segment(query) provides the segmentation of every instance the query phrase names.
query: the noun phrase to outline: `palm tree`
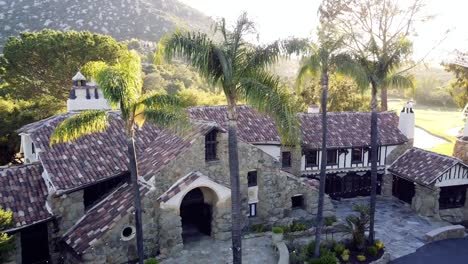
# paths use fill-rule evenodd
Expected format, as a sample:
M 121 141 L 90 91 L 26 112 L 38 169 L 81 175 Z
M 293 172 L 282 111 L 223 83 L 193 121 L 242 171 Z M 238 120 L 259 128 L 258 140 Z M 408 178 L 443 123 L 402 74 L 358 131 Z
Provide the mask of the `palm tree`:
M 125 122 L 125 132 L 127 139 L 127 146 L 129 162 L 128 169 L 131 174 L 132 189 L 134 195 L 135 219 L 138 255 L 139 264 L 142 264 L 144 260 L 141 199 L 138 184 L 138 169 L 135 148 L 135 130 L 137 126 L 141 128 L 146 120 L 161 127 L 172 128 L 182 128 L 189 122 L 185 111 L 178 99 L 169 95 L 150 93 L 142 94 L 142 72 L 140 59 L 137 53 L 130 51 L 123 55 L 122 61 L 118 65 L 101 67 L 97 72 L 95 78 L 105 97 L 109 101 L 113 108 L 120 107 L 121 116 Z M 106 130 L 109 125 L 108 120 L 108 112 L 99 110 L 90 110 L 81 112 L 65 120 L 57 126 L 51 136 L 50 141 L 51 146 L 58 143 L 73 141 L 88 134 L 102 132 Z
M 308 44 L 306 49 L 302 48 L 301 42 L 293 41 L 293 45 L 288 48 L 289 52 L 294 51 L 294 45 L 297 52 L 304 51 L 307 56 L 303 61 L 298 74 L 297 79 L 298 89 L 301 89 L 301 85 L 305 76 L 311 76 L 313 77 L 320 76 L 320 84 L 322 88 L 321 106 L 322 110 L 322 153 L 321 157 L 319 195 L 317 213 L 317 217 L 315 233 L 315 240 L 314 257 L 318 258 L 319 254 L 321 235 L 323 224 L 323 213 L 325 189 L 326 175 L 327 149 L 327 100 L 329 80 L 329 74 L 341 74 L 353 78 L 360 87 L 365 87 L 368 83 L 365 75 L 362 69 L 352 58 L 349 54 L 343 52 L 342 45 L 343 38 L 336 32 L 329 19 L 322 16 L 318 34 L 319 45 L 312 44 Z
M 256 31 L 253 22 L 248 19 L 245 12 L 239 18 L 234 28 L 230 31 L 226 29 L 226 23 L 224 19 L 218 22 L 215 28 L 222 36 L 222 41 L 216 42 L 210 39 L 207 35 L 202 33 L 177 32 L 161 41 L 164 51 L 158 51 L 168 60 L 175 56 L 180 56 L 187 60 L 208 82 L 216 86 L 221 87 L 227 99 L 229 170 L 230 174 L 232 213 L 232 236 L 233 264 L 241 263 L 242 259 L 241 246 L 241 232 L 242 224 L 241 206 L 237 136 L 237 121 L 238 117 L 237 106 L 239 100 L 243 100 L 258 110 L 270 114 L 274 119 L 284 142 L 290 144 L 295 144 L 299 137 L 297 131 L 298 123 L 293 108 L 290 103 L 288 94 L 281 89 L 278 77 L 271 75 L 266 67 L 277 61 L 280 48 L 277 42 L 266 46 L 256 47 L 244 40 L 245 35 Z
M 378 102 L 377 97 L 378 90 L 386 87 L 403 88 L 410 87 L 414 84 L 411 76 L 405 75 L 405 71 L 397 71 L 401 64 L 402 57 L 410 51 L 411 47 L 411 43 L 403 38 L 393 49 L 393 53 L 387 54 L 382 54 L 375 41 L 371 38 L 368 45 L 368 50 L 364 52 L 360 51 L 354 53 L 364 70 L 371 87 L 371 106 L 372 110 L 371 117 L 371 182 L 370 209 L 369 243 L 373 243 L 375 238 L 375 213 L 376 201 L 377 179 L 378 137 L 378 119 L 377 114 Z

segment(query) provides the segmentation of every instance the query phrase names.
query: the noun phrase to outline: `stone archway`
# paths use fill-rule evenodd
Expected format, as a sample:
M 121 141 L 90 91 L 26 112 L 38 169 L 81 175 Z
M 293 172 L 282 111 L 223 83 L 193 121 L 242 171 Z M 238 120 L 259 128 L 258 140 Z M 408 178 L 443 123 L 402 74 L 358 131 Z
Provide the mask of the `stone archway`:
M 183 198 L 180 205 L 180 213 L 182 229 L 182 237 L 184 242 L 186 242 L 199 239 L 204 236 L 211 236 L 212 232 L 213 210 L 217 202 L 216 194 L 210 189 L 205 187 L 197 187 L 188 192 Z

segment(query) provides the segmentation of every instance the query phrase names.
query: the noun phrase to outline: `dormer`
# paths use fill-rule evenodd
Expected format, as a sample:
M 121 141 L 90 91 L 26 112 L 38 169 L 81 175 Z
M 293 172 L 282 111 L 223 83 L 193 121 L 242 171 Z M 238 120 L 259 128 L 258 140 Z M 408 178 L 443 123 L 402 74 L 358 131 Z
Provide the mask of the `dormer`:
M 71 111 L 94 110 L 110 110 L 111 108 L 108 102 L 104 97 L 101 90 L 99 88 L 94 82 L 88 82 L 85 77 L 82 73 L 78 71 L 72 79 L 72 87 L 70 91 L 70 95 L 67 101 L 67 109 L 70 113 Z
M 24 157 L 24 163 L 28 164 L 31 163 L 36 162 L 38 159 L 37 153 L 41 150 L 37 148 L 32 140 L 30 135 L 25 133 L 21 133 L 20 136 L 21 136 L 21 140 L 20 153 L 22 153 Z

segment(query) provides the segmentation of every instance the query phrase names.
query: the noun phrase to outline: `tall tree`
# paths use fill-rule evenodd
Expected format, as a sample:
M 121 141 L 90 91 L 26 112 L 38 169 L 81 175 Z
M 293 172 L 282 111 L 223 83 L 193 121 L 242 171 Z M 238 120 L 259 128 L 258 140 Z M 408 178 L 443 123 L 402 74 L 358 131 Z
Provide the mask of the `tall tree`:
M 70 77 L 82 66 L 90 61 L 103 61 L 109 64 L 117 63 L 120 53 L 127 48 L 111 37 L 87 32 L 43 30 L 39 32 L 23 32 L 17 37 L 10 37 L 3 48 L 3 54 L 0 58 L 0 77 L 6 81 L 14 89 L 12 96 L 22 99 L 35 99 L 45 95 L 57 98 L 63 105 L 69 93 Z
M 458 107 L 463 108 L 468 104 L 468 53 L 458 52 L 457 57 L 454 61 L 444 64 L 445 70 L 454 74 L 456 79 L 451 83 L 449 90 L 450 95 L 452 96 L 453 100 Z
M 327 101 L 329 81 L 330 74 L 340 74 L 345 75 L 354 79 L 359 87 L 365 88 L 368 84 L 367 79 L 364 72 L 358 63 L 354 61 L 350 54 L 347 54 L 343 48 L 343 37 L 336 29 L 333 24 L 335 16 L 334 10 L 336 2 L 332 1 L 323 1 L 319 9 L 320 23 L 318 29 L 318 45 L 310 42 L 306 47 L 306 49 L 300 47 L 304 46 L 298 41 L 293 41 L 288 44 L 286 49 L 290 51 L 296 50 L 299 51 L 303 50 L 306 56 L 302 63 L 297 78 L 298 88 L 300 88 L 303 80 L 306 76 L 319 77 L 322 90 L 321 102 L 322 116 L 322 153 L 321 157 L 319 193 L 315 234 L 315 240 L 314 257 L 318 259 L 323 223 L 323 212 L 325 191 L 327 156 L 327 122 Z
M 403 62 L 407 61 L 409 56 L 412 52 L 412 44 L 407 37 L 411 29 L 416 16 L 422 7 L 422 0 L 413 0 L 406 11 L 401 10 L 396 0 L 352 0 L 345 3 L 340 9 L 336 22 L 347 38 L 345 42 L 348 49 L 352 51 L 365 71 L 371 90 L 371 106 L 372 110 L 371 117 L 371 178 L 370 217 L 369 241 L 374 242 L 375 234 L 374 228 L 377 181 L 378 135 L 377 98 L 377 92 L 380 90 L 384 92 L 382 110 L 386 110 L 386 88 L 391 86 L 404 88 L 413 82 L 405 73 L 406 69 L 398 72 Z M 407 26 L 399 26 L 396 18 L 401 18 L 402 23 Z
M 96 80 L 105 97 L 114 108 L 120 107 L 120 112 L 125 124 L 125 129 L 129 162 L 128 169 L 130 171 L 134 197 L 135 219 L 138 255 L 139 263 L 142 264 L 144 260 L 142 221 L 141 199 L 138 184 L 138 170 L 135 146 L 135 127 L 142 127 L 146 120 L 163 128 L 179 128 L 184 126 L 188 123 L 186 113 L 178 98 L 168 95 L 150 93 L 142 94 L 142 72 L 140 58 L 136 52 L 131 51 L 123 54 L 120 63 L 113 66 L 106 66 L 97 71 Z M 99 110 L 88 110 L 72 116 L 57 126 L 51 136 L 50 141 L 51 146 L 58 143 L 72 141 L 88 134 L 105 131 L 109 125 L 107 112 Z
M 274 119 L 284 142 L 290 144 L 295 144 L 298 140 L 298 122 L 290 103 L 288 95 L 281 89 L 278 77 L 271 75 L 266 69 L 268 65 L 277 61 L 280 48 L 277 42 L 266 46 L 256 47 L 244 40 L 245 35 L 256 31 L 254 25 L 244 12 L 239 18 L 233 30 L 228 30 L 224 18 L 216 24 L 216 28 L 222 35 L 222 42 L 214 42 L 206 35 L 202 33 L 177 32 L 162 41 L 164 51 L 160 50 L 158 54 L 165 54 L 166 59 L 170 60 L 173 56 L 180 56 L 186 59 L 209 83 L 221 87 L 226 97 L 228 105 L 228 146 L 230 181 L 231 185 L 232 221 L 232 241 L 233 263 L 237 264 L 242 262 L 242 247 L 241 238 L 242 222 L 240 190 L 237 133 L 237 105 L 239 100 L 244 100 L 258 110 L 270 114 Z

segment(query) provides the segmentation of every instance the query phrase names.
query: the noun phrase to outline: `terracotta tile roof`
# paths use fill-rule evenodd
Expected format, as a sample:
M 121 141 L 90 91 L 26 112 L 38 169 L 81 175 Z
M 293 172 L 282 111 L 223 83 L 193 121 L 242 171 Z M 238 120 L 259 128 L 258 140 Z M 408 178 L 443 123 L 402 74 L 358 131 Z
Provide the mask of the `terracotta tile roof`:
M 134 211 L 132 186 L 128 183 L 124 183 L 102 201 L 92 208 L 71 228 L 63 235 L 63 241 L 73 249 L 78 254 L 82 254 L 96 243 L 101 236 L 105 234 L 108 230 L 113 228 L 125 215 L 129 215 Z M 149 190 L 148 188 L 140 184 L 140 192 L 143 196 L 147 194 Z
M 42 171 L 40 163 L 34 163 L 32 164 L 0 168 L 0 209 L 9 210 L 13 212 L 13 225 L 11 229 L 21 228 L 44 220 L 50 219 L 53 216 L 46 210 L 46 203 L 48 192 L 44 181 L 42 177 Z
M 370 144 L 370 113 L 355 112 L 334 112 L 328 114 L 328 120 L 329 138 L 328 147 L 334 147 L 366 146 Z M 279 144 L 280 141 L 278 132 L 272 118 L 257 112 L 249 106 L 245 105 L 239 106 L 238 132 L 241 139 L 250 143 L 275 143 Z M 379 144 L 384 145 L 396 145 L 404 143 L 407 139 L 398 128 L 398 116 L 393 112 L 381 112 L 379 115 Z M 320 114 L 312 114 L 302 113 L 298 115 L 301 122 L 301 128 L 304 140 L 303 144 L 311 148 L 320 148 L 321 144 L 321 131 L 322 127 Z M 226 106 L 210 106 L 208 107 L 193 107 L 188 110 L 191 118 L 216 122 L 227 130 Z
M 128 162 L 126 141 L 123 121 L 117 112 L 110 112 L 109 127 L 105 132 L 87 135 L 73 142 L 58 144 L 51 148 L 49 146 L 49 138 L 55 127 L 66 118 L 74 114 L 69 113 L 55 116 L 23 127 L 19 132 L 30 134 L 31 138 L 39 152 L 39 159 L 42 163 L 52 182 L 57 190 L 73 190 L 106 178 L 112 177 L 126 171 Z M 187 148 L 195 137 L 183 139 L 169 132 L 145 123 L 143 129 L 136 131 L 136 145 L 137 153 L 140 163 L 140 176 L 155 172 Z M 213 124 L 194 124 L 196 133 L 201 133 L 206 130 L 213 128 Z
M 388 169 L 391 172 L 397 175 L 417 183 L 428 186 L 432 184 L 438 177 L 455 165 L 460 163 L 464 164 L 459 159 L 429 151 L 424 150 L 417 148 L 411 148 L 398 158 Z
M 251 108 L 250 106 L 244 105 L 240 105 L 238 108 L 238 135 L 243 140 L 250 143 L 275 143 L 279 144 L 280 138 L 275 125 L 273 119 L 266 115 L 259 113 Z M 193 107 L 188 110 L 189 115 L 192 119 L 210 121 L 218 123 L 222 127 L 227 130 L 228 126 L 227 119 L 227 106 L 209 106 L 207 107 Z
M 160 196 L 157 200 L 160 202 L 165 202 L 169 200 L 171 198 L 176 195 L 187 186 L 202 176 L 202 174 L 198 172 L 194 171 L 195 172 L 191 172 L 187 175 L 180 179 L 170 188 Z

